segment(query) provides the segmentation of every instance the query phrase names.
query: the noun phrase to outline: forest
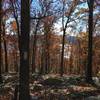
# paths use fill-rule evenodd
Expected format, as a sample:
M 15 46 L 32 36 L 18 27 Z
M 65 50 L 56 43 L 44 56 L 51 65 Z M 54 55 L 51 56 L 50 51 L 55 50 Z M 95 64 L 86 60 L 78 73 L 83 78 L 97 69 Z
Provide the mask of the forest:
M 100 1 L 98 0 L 0 0 L 0 100 L 100 100 Z

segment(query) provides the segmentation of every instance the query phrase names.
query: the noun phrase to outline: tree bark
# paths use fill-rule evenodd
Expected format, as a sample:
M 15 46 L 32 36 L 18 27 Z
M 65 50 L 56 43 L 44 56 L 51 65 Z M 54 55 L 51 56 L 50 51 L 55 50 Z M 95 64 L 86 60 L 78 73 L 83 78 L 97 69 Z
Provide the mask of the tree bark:
M 36 52 L 37 46 L 36 48 L 37 44 L 37 33 L 39 24 L 39 20 L 38 19 L 36 26 L 36 28 L 34 34 L 33 47 L 32 60 L 32 72 L 33 74 L 36 70 L 36 62 L 35 64 L 36 56 Z
M 63 33 L 62 47 L 61 58 L 61 59 L 60 72 L 60 76 L 63 76 L 64 69 L 63 71 L 64 67 L 64 51 L 65 39 L 66 30 L 64 28 Z
M 92 55 L 93 55 L 92 51 L 92 47 L 93 43 L 92 44 L 93 40 L 93 8 L 94 0 L 88 0 L 89 13 L 88 26 L 89 30 L 88 41 L 88 63 L 86 69 L 86 81 L 89 83 L 93 82 L 92 81 Z
M 0 0 L 0 83 L 2 83 L 2 70 L 1 72 L 2 64 L 2 52 L 1 48 L 2 50 L 1 44 L 2 40 L 1 42 L 1 37 L 2 31 L 1 26 L 2 14 L 1 15 L 2 7 L 2 0 Z
M 20 77 L 19 82 L 19 100 L 30 100 L 29 89 L 29 39 L 30 25 L 30 7 L 29 0 L 21 0 L 21 29 L 20 44 L 20 74 L 19 79 Z
M 10 0 L 12 8 L 13 8 L 13 14 L 16 22 L 17 30 L 18 43 L 18 51 L 20 47 L 20 27 L 18 19 L 18 14 L 16 9 L 14 5 L 14 3 L 16 3 L 18 1 L 14 2 L 11 0 Z M 16 72 L 20 71 L 19 70 L 19 66 L 17 66 L 16 66 L 16 70 L 17 68 Z M 19 54 L 20 56 L 20 51 Z M 18 63 L 16 64 L 18 65 Z
M 3 40 L 4 46 L 5 58 L 5 72 L 8 73 L 8 59 L 7 46 L 6 36 L 5 29 L 5 22 L 2 22 L 3 30 L 3 34 L 2 32 L 3 36 Z

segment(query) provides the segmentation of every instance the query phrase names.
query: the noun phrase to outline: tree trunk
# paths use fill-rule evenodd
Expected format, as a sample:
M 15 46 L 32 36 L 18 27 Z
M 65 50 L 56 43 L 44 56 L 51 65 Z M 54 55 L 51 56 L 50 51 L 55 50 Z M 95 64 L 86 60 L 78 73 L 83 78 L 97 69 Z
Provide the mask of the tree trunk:
M 20 25 L 19 24 L 17 11 L 14 5 L 14 3 L 17 3 L 12 1 L 13 0 L 10 0 L 12 8 L 13 8 L 13 13 L 16 23 L 17 27 L 17 31 L 18 43 L 18 51 L 20 47 Z M 20 71 L 19 70 L 18 66 L 17 65 L 16 67 L 16 72 Z M 20 56 L 20 51 L 19 54 Z M 18 65 L 18 63 L 16 64 Z
M 35 62 L 36 58 L 35 60 L 36 56 L 36 47 L 37 39 L 37 35 L 36 37 L 37 31 L 34 35 L 33 47 L 32 60 L 32 72 L 33 74 L 36 70 L 36 64 Z
M 1 43 L 1 32 L 2 34 L 1 24 L 2 16 L 1 11 L 0 14 L 0 83 L 2 83 L 2 70 L 1 72 L 2 64 L 2 51 L 1 48 L 2 50 Z M 2 0 L 0 0 L 0 11 L 2 10 Z
M 29 39 L 30 25 L 30 5 L 29 0 L 21 0 L 21 29 L 20 44 L 20 74 L 19 78 L 20 76 L 19 85 L 19 100 L 30 100 L 29 89 Z
M 46 75 L 49 71 L 49 64 L 50 66 L 49 61 L 49 37 L 48 39 L 49 31 L 47 30 L 45 30 L 45 73 Z M 45 25 L 45 27 L 46 27 L 46 26 Z
M 6 38 L 5 29 L 5 22 L 2 22 L 3 28 L 3 38 L 4 46 L 5 58 L 5 72 L 8 73 L 8 59 L 7 46 Z
M 37 46 L 36 48 L 37 44 L 37 32 L 39 24 L 39 20 L 38 19 L 36 26 L 36 28 L 34 34 L 33 47 L 32 60 L 32 72 L 35 72 L 36 68 L 36 62 L 35 64 L 36 56 L 36 52 Z
M 92 48 L 93 42 L 92 44 L 93 38 L 93 8 L 94 0 L 88 0 L 89 12 L 89 16 L 88 23 L 89 31 L 88 40 L 89 38 L 88 43 L 88 63 L 86 69 L 86 81 L 89 83 L 93 82 L 92 81 Z
M 65 39 L 66 30 L 64 28 L 63 33 L 62 47 L 61 58 L 60 72 L 59 70 L 60 73 L 60 76 L 63 76 L 64 68 L 64 51 Z
M 69 65 L 70 69 L 69 67 L 69 73 L 72 74 L 73 68 L 73 53 L 72 55 L 73 51 L 73 44 L 71 47 L 71 52 L 70 50 L 71 55 L 70 53 Z

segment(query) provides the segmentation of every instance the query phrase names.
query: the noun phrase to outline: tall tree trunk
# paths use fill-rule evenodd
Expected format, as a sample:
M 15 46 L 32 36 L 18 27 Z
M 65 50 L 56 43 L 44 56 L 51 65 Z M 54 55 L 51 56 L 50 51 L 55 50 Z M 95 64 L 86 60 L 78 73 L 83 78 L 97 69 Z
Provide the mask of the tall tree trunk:
M 2 31 L 1 26 L 2 14 L 1 15 L 2 7 L 2 0 L 0 0 L 0 83 L 2 83 L 2 70 L 1 72 L 2 64 L 2 51 L 1 48 L 2 50 L 1 43 L 1 35 Z
M 78 39 L 78 69 L 77 74 L 82 74 L 81 71 L 81 56 L 80 58 L 81 54 L 81 50 L 80 41 Z
M 36 56 L 36 49 L 37 37 L 37 31 L 34 35 L 33 46 L 32 59 L 32 72 L 33 74 L 36 70 L 36 62 L 35 64 Z
M 64 18 L 65 16 L 65 8 L 66 4 L 65 6 L 65 0 L 63 0 L 63 6 L 62 13 L 63 11 L 62 17 L 62 21 L 63 35 L 62 46 L 61 59 L 60 71 L 58 72 L 60 72 L 60 76 L 64 76 L 63 75 L 64 70 L 63 72 L 64 68 L 64 52 L 65 38 L 67 26 L 69 22 L 71 15 L 75 9 L 76 6 L 78 2 L 78 0 L 73 1 L 73 2 L 69 10 L 69 14 L 68 15 L 66 23 L 64 19 L 66 18 Z M 65 23 L 65 24 L 64 25 L 64 23 Z
M 69 72 L 71 74 L 72 74 L 73 68 L 73 53 L 72 55 L 73 51 L 73 45 L 71 45 L 71 50 L 70 51 L 71 55 L 70 53 L 69 65 L 70 68 L 68 69 L 70 69 Z
M 89 17 L 88 22 L 89 31 L 88 40 L 89 38 L 88 43 L 88 63 L 86 69 L 86 81 L 89 83 L 93 82 L 92 81 L 92 48 L 93 42 L 92 44 L 93 38 L 93 10 L 94 0 L 88 0 L 89 13 Z
M 50 59 L 49 52 L 49 45 L 50 47 L 49 42 L 49 31 L 48 30 L 44 30 L 46 31 L 45 34 L 45 73 L 46 75 L 49 71 L 50 63 L 49 64 L 50 60 L 49 57 Z
M 46 39 L 47 43 L 46 41 L 47 45 L 46 43 L 47 49 L 47 73 L 51 72 L 50 71 L 50 30 L 49 33 L 47 35 Z
M 29 1 L 31 0 L 21 0 L 21 29 L 20 44 L 20 76 L 19 76 L 20 78 L 19 83 L 20 81 L 19 88 L 19 100 L 30 100 L 29 89 L 29 40 L 30 26 L 30 5 Z
M 7 48 L 7 44 L 5 31 L 5 22 L 2 22 L 3 28 L 3 34 L 2 32 L 3 36 L 4 47 L 5 57 L 5 71 L 7 74 L 8 70 L 8 57 Z
M 50 29 L 46 29 L 47 27 L 45 25 L 45 72 L 46 74 L 49 73 L 50 65 L 50 36 L 49 38 L 50 34 Z
M 8 72 L 8 60 L 7 57 L 8 59 L 7 52 L 7 47 L 5 39 L 4 41 L 4 45 L 5 57 L 5 72 Z
M 32 60 L 32 72 L 35 72 L 36 70 L 36 62 L 35 64 L 36 56 L 36 52 L 37 46 L 36 48 L 37 44 L 37 33 L 39 24 L 39 20 L 38 19 L 36 26 L 36 28 L 34 34 L 33 47 Z
M 18 14 L 16 9 L 14 5 L 15 2 L 16 4 L 15 0 L 13 3 L 13 0 L 10 0 L 12 8 L 13 8 L 13 13 L 16 23 L 17 27 L 17 31 L 18 43 L 18 51 L 20 47 L 20 27 L 18 19 Z M 19 67 L 17 66 L 16 67 L 17 71 L 16 69 L 17 73 L 19 71 Z M 20 56 L 20 51 L 19 54 Z M 18 63 L 16 64 L 18 65 Z
M 13 52 L 13 56 L 14 62 L 13 61 L 14 65 L 14 71 L 17 72 L 18 72 L 18 62 L 17 64 L 18 59 L 17 56 L 17 52 L 15 52 L 17 51 Z
M 65 39 L 66 30 L 64 28 L 63 30 L 63 35 L 62 46 L 61 59 L 60 71 L 58 72 L 60 72 L 60 76 L 63 76 L 64 68 L 64 51 Z
M 2 70 L 1 72 L 2 66 L 2 52 L 1 48 L 2 50 L 1 43 L 1 26 L 0 29 L 0 83 L 2 83 Z M 1 20 L 1 19 L 0 18 L 0 20 Z
M 41 52 L 41 67 L 39 73 L 42 74 L 44 73 L 44 58 L 43 60 L 44 56 L 44 49 L 42 45 L 41 49 L 42 47 Z

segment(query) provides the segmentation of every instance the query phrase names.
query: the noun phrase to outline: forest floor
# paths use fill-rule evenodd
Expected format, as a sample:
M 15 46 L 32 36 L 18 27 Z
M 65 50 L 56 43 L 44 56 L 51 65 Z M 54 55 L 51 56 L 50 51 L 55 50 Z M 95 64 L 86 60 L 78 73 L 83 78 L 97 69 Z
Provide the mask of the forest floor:
M 100 100 L 100 89 L 98 85 L 98 87 L 96 86 L 90 85 L 92 84 L 87 84 L 84 79 L 84 78 L 79 76 L 73 75 L 69 76 L 67 75 L 63 75 L 65 76 L 61 77 L 58 75 L 51 74 L 45 75 L 39 76 L 41 75 L 35 74 L 33 74 L 30 79 L 30 90 L 31 100 Z M 10 74 L 8 75 L 4 75 L 4 82 L 0 87 L 0 100 L 12 100 L 13 95 L 14 93 L 14 89 L 17 82 L 18 84 L 18 75 L 12 74 L 14 75 Z

